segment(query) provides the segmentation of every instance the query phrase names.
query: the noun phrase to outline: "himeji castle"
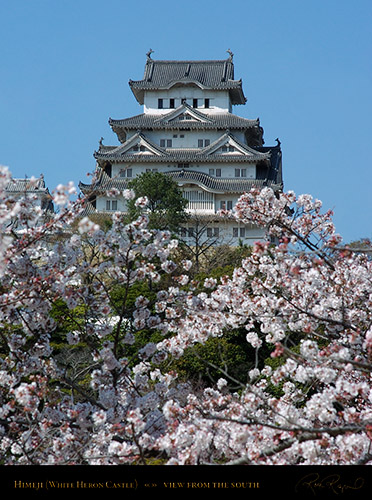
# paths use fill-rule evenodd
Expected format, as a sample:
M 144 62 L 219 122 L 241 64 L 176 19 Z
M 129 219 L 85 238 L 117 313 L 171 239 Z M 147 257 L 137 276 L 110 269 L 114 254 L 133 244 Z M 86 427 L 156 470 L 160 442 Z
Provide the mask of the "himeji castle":
M 146 171 L 157 171 L 170 176 L 176 181 L 188 202 L 189 221 L 181 231 L 181 238 L 193 239 L 197 225 L 202 220 L 205 228 L 204 238 L 214 238 L 216 243 L 234 245 L 240 242 L 249 245 L 265 236 L 263 230 L 250 225 L 239 224 L 232 218 L 221 218 L 219 211 L 232 209 L 241 195 L 254 187 L 270 186 L 277 191 L 283 190 L 282 171 L 282 155 L 279 139 L 274 146 L 264 146 L 263 131 L 259 119 L 247 119 L 233 113 L 233 106 L 246 104 L 246 99 L 242 87 L 242 80 L 235 79 L 234 72 L 233 54 L 222 60 L 154 60 L 151 49 L 147 55 L 143 79 L 129 81 L 129 86 L 136 100 L 142 107 L 142 113 L 128 118 L 118 119 L 109 119 L 109 124 L 118 139 L 118 145 L 103 145 L 102 140 L 94 156 L 96 160 L 96 170 L 91 184 L 80 183 L 80 190 L 87 197 L 87 213 L 107 213 L 126 210 L 125 196 L 109 196 L 108 192 L 114 188 L 121 194 L 132 178 Z

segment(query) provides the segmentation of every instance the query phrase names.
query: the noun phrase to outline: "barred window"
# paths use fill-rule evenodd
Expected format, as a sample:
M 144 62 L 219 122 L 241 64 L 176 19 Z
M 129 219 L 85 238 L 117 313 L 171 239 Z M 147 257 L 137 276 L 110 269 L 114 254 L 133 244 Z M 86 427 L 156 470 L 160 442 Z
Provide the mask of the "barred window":
M 118 204 L 117 200 L 106 200 L 106 210 L 109 211 L 114 211 L 118 209 Z

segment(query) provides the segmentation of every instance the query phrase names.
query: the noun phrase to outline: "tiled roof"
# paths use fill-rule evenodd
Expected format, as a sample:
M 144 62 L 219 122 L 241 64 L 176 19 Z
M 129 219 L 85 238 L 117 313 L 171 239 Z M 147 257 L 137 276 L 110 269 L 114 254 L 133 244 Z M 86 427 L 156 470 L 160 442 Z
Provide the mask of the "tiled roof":
M 248 119 L 240 117 L 231 113 L 221 113 L 215 114 L 193 111 L 196 115 L 196 112 L 201 119 L 186 120 L 178 119 L 171 119 L 175 111 L 161 115 L 141 114 L 124 119 L 109 119 L 109 124 L 116 133 L 122 129 L 127 130 L 137 130 L 156 129 L 160 130 L 189 129 L 205 129 L 214 130 L 239 129 L 243 130 L 255 127 L 260 127 L 259 119 Z M 181 106 L 186 110 L 190 107 L 186 104 Z
M 6 187 L 6 191 L 10 193 L 41 193 L 39 192 L 49 193 L 48 189 L 46 188 L 43 176 L 37 179 L 23 178 L 12 178 Z
M 79 183 L 79 187 L 83 194 L 88 194 L 93 192 L 98 193 L 104 193 L 113 189 L 125 190 L 128 186 L 128 180 L 124 178 L 116 177 L 112 178 L 107 175 L 103 170 L 97 172 L 96 180 L 91 184 L 85 184 L 81 182 Z
M 242 193 L 248 191 L 254 187 L 262 187 L 265 185 L 269 185 L 274 188 L 278 188 L 273 181 L 269 181 L 253 179 L 235 178 L 217 178 L 202 172 L 191 171 L 183 169 L 184 170 L 171 171 L 166 174 L 169 175 L 180 184 L 194 183 L 205 188 L 206 190 L 214 192 Z
M 94 157 L 99 161 L 142 163 L 146 162 L 167 163 L 213 162 L 246 163 L 254 163 L 260 161 L 269 161 L 271 154 L 270 150 L 262 152 L 243 144 L 228 133 L 225 134 L 208 146 L 204 148 L 163 148 L 151 141 L 142 134 L 138 132 L 126 142 L 116 147 L 101 146 L 99 150 L 94 153 Z M 245 154 L 235 154 L 231 153 L 227 154 L 213 153 L 213 150 L 222 145 L 226 141 L 229 136 L 236 142 Z M 139 137 L 143 144 L 147 145 L 151 153 L 142 154 L 131 152 L 131 146 L 138 143 Z
M 49 212 L 54 212 L 54 207 L 51 195 L 48 188 L 46 187 L 43 174 L 38 178 L 12 178 L 8 183 L 5 189 L 6 193 L 8 193 L 9 197 L 14 198 L 23 197 L 29 195 L 35 196 L 41 204 L 41 208 Z
M 140 104 L 143 104 L 143 90 L 151 90 L 166 89 L 171 87 L 177 83 L 194 83 L 205 89 L 224 89 L 230 91 L 233 104 L 243 104 L 247 101 L 242 90 L 242 81 L 234 79 L 234 65 L 231 57 L 225 60 L 174 61 L 166 60 L 154 60 L 149 57 L 146 63 L 143 79 L 136 81 L 130 80 L 129 84 L 136 98 Z
M 259 179 L 229 178 L 216 178 L 205 173 L 187 169 L 179 169 L 166 172 L 165 175 L 169 175 L 173 179 L 179 184 L 196 184 L 211 192 L 232 193 L 242 193 L 248 191 L 254 187 L 270 186 L 274 189 L 279 189 L 283 186 L 273 180 Z M 128 187 L 128 180 L 120 177 L 111 178 L 102 170 L 94 184 L 79 184 L 80 189 L 84 194 L 103 193 L 115 188 L 121 191 Z

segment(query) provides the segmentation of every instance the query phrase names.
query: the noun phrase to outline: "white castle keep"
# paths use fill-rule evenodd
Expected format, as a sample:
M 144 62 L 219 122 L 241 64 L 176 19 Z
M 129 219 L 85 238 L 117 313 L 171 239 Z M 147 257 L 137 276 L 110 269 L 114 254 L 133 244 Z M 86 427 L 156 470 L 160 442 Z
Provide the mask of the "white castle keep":
M 264 146 L 263 130 L 258 119 L 247 119 L 232 113 L 233 106 L 246 104 L 246 99 L 242 87 L 242 80 L 235 80 L 233 55 L 230 51 L 227 60 L 153 60 L 149 51 L 142 80 L 129 81 L 130 90 L 143 109 L 142 114 L 122 119 L 109 119 L 109 125 L 117 136 L 119 145 L 107 146 L 100 141 L 100 147 L 94 154 L 96 161 L 96 171 L 91 184 L 79 184 L 81 192 L 87 197 L 87 213 L 109 213 L 115 211 L 126 212 L 126 201 L 124 196 L 111 197 L 106 194 L 114 187 L 121 193 L 132 178 L 146 171 L 157 171 L 170 176 L 176 181 L 188 202 L 187 208 L 191 216 L 187 224 L 181 230 L 181 237 L 191 240 L 199 229 L 203 227 L 203 239 L 213 239 L 216 244 L 236 245 L 239 241 L 248 245 L 265 236 L 263 230 L 251 225 L 244 225 L 219 216 L 220 210 L 231 210 L 241 195 L 254 187 L 270 186 L 277 191 L 283 190 L 282 169 L 282 156 L 279 139 L 274 147 Z

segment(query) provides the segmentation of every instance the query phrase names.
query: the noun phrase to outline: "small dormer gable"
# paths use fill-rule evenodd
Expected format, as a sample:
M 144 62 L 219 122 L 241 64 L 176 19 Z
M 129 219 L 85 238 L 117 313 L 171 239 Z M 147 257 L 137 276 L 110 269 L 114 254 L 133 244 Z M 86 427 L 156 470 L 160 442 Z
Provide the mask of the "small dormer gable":
M 156 121 L 157 124 L 172 124 L 174 125 L 178 122 L 186 122 L 208 123 L 213 123 L 213 120 L 204 114 L 196 110 L 190 106 L 186 103 L 181 103 L 183 104 L 172 112 L 168 113 L 157 120 Z
M 250 159 L 255 161 L 266 160 L 270 159 L 270 153 L 263 153 L 256 150 L 244 144 L 227 131 L 227 132 L 218 139 L 202 150 L 202 155 L 211 155 L 226 156 L 230 155 L 237 156 L 243 156 L 247 159 Z
M 116 147 L 106 147 L 101 145 L 98 151 L 94 155 L 97 160 L 103 160 L 107 159 L 114 160 L 118 160 L 140 155 L 145 156 L 151 155 L 160 156 L 166 154 L 163 148 L 160 147 L 151 141 L 142 134 L 139 131 L 124 143 Z

